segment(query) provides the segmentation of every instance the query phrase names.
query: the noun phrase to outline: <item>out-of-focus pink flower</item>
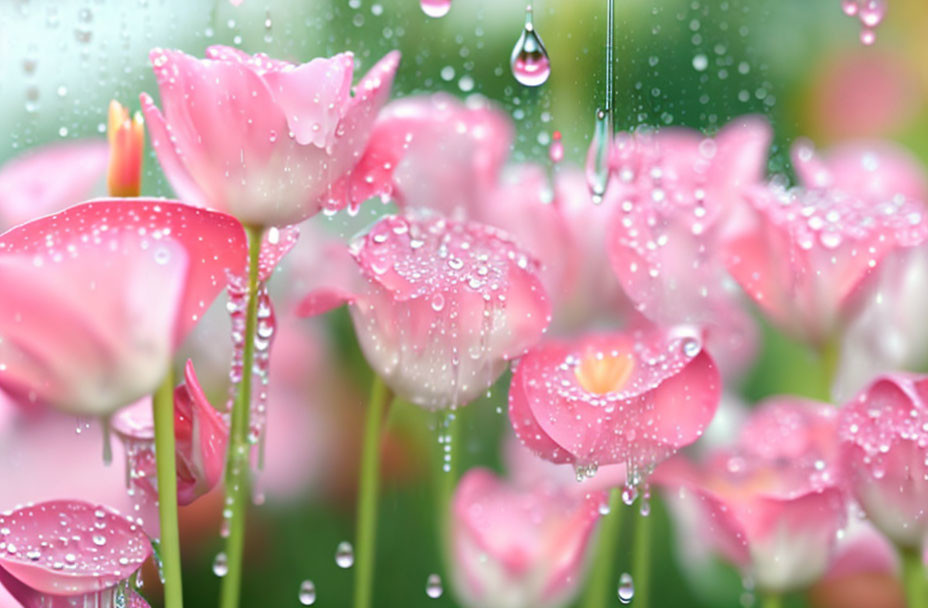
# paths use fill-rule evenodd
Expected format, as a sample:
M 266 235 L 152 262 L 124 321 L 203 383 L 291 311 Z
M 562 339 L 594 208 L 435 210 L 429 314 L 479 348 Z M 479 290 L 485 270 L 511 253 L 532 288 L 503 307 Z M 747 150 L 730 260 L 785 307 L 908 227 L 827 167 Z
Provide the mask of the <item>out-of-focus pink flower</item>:
M 692 465 L 679 456 L 661 465 L 652 478 L 669 489 L 668 498 L 681 501 L 681 507 L 691 515 L 686 518 L 694 529 L 685 530 L 752 577 L 763 591 L 783 592 L 803 587 L 818 579 L 825 571 L 832 558 L 837 531 L 843 527 L 846 518 L 847 504 L 837 471 L 837 410 L 826 404 L 784 397 L 767 400 L 752 414 L 732 447 L 715 451 L 702 466 Z
M 336 181 L 347 178 L 365 149 L 375 119 L 390 90 L 399 59 L 397 51 L 387 54 L 361 81 L 352 93 L 353 57 L 350 52 L 297 65 L 258 54 L 252 56 L 233 48 L 215 45 L 207 49 L 207 59 L 200 60 L 174 50 L 154 49 L 151 58 L 165 110 L 163 116 L 147 93 L 141 96 L 142 106 L 160 162 L 179 197 L 186 202 L 228 212 L 247 224 L 262 226 L 295 224 L 325 208 L 336 210 L 348 203 L 343 196 L 332 197 Z
M 928 200 L 928 177 L 922 164 L 908 151 L 888 141 L 872 140 L 855 141 L 836 146 L 823 153 L 816 152 L 812 142 L 806 139 L 799 139 L 790 150 L 793 164 L 800 181 L 806 188 L 834 188 L 877 203 L 900 197 L 911 200 L 922 201 Z
M 543 484 L 526 489 L 517 488 L 498 479 L 488 471 L 474 468 L 462 478 L 455 492 L 452 507 L 452 566 L 456 588 L 463 604 L 475 608 L 553 608 L 563 606 L 570 602 L 583 578 L 583 570 L 590 538 L 599 517 L 598 509 L 604 498 L 597 492 L 582 498 L 567 493 L 557 485 Z
M 799 164 L 799 175 L 811 177 L 815 183 L 834 183 L 834 187 L 818 187 L 814 184 L 788 189 L 777 183 L 752 189 L 747 197 L 754 219 L 745 222 L 726 244 L 727 265 L 732 275 L 775 324 L 818 347 L 833 338 L 866 299 L 874 282 L 868 280 L 889 254 L 923 244 L 928 236 L 923 206 L 902 194 L 913 188 L 911 184 L 898 188 L 872 174 L 869 179 L 856 176 L 846 162 L 832 163 L 843 168 L 839 171 L 810 160 Z
M 540 339 L 550 320 L 550 303 L 540 280 L 537 262 L 513 243 L 505 233 L 481 224 L 444 219 L 386 216 L 352 246 L 352 254 L 362 275 L 359 285 L 351 289 L 314 291 L 301 304 L 300 315 L 316 314 L 348 300 L 358 339 L 370 365 L 399 396 L 425 408 L 452 407 L 470 402 L 497 379 L 511 359 L 519 356 Z
M 612 176 L 605 203 L 614 210 L 607 243 L 613 268 L 626 294 L 643 314 L 658 324 L 694 323 L 705 329 L 706 346 L 726 371 L 742 369 L 751 359 L 755 343 L 753 320 L 740 308 L 734 288 L 726 273 L 722 248 L 722 236 L 737 219 L 737 207 L 744 189 L 762 181 L 772 132 L 766 121 L 750 116 L 730 123 L 712 139 L 690 130 L 668 129 L 657 133 L 623 134 L 616 138 L 610 161 Z
M 812 608 L 870 608 L 877 605 L 883 608 L 906 608 L 905 596 L 897 574 L 898 567 L 896 554 L 892 544 L 865 520 L 851 517 L 847 528 L 838 541 L 836 555 L 826 574 L 809 590 L 808 598 Z
M 122 583 L 135 573 L 152 553 L 151 543 L 141 528 L 108 508 L 80 501 L 58 500 L 22 508 L 0 515 L 0 582 L 24 608 L 63 608 L 79 605 L 110 605 L 123 595 Z M 140 607 L 148 605 L 131 590 L 128 606 Z
M 800 110 L 806 118 L 803 132 L 814 133 L 828 140 L 838 140 L 853 137 L 871 137 L 899 133 L 919 117 L 922 97 L 918 64 L 915 59 L 918 55 L 902 49 L 879 48 L 852 50 L 842 47 L 831 52 L 820 65 L 808 74 L 809 90 L 802 101 Z
M 108 195 L 118 197 L 139 197 L 141 190 L 141 176 L 144 148 L 144 123 L 141 113 L 137 112 L 130 120 L 129 111 L 116 101 L 112 99 L 109 110 L 107 135 L 110 147 L 110 151 L 107 178 Z
M 179 504 L 187 505 L 216 486 L 221 478 L 229 432 L 228 425 L 217 410 L 212 407 L 199 384 L 192 362 L 188 360 L 185 369 L 185 381 L 176 388 L 174 394 L 174 426 Z M 154 429 L 150 399 L 144 399 L 120 411 L 113 420 L 113 427 L 126 445 L 130 480 L 153 498 L 157 497 L 154 451 Z
M 842 409 L 840 419 L 841 459 L 848 486 L 872 523 L 897 545 L 918 549 L 928 536 L 928 405 L 928 376 L 892 374 L 879 377 Z
M 686 327 L 673 330 L 647 329 L 627 333 L 591 335 L 572 341 L 549 341 L 533 349 L 520 360 L 513 375 L 509 395 L 509 413 L 513 428 L 523 444 L 541 457 L 552 462 L 573 464 L 579 471 L 592 473 L 600 465 L 620 463 L 627 465 L 629 480 L 636 484 L 658 462 L 699 437 L 713 417 L 720 397 L 721 379 L 711 357 Z
M 154 502 L 140 503 L 127 496 L 126 479 L 120 466 L 103 467 L 101 449 L 101 425 L 97 420 L 82 421 L 42 408 L 23 409 L 0 393 L 0 452 L 0 462 L 4 462 L 3 484 L 0 484 L 0 504 L 9 506 L 67 498 L 108 505 L 130 516 L 152 536 L 157 536 L 159 522 Z M 123 457 L 122 446 L 117 443 L 112 446 L 113 456 L 117 461 Z
M 0 229 L 5 229 L 60 210 L 75 203 L 103 193 L 103 179 L 106 173 L 109 151 L 107 143 L 101 140 L 82 140 L 53 144 L 26 151 L 23 155 L 5 164 L 0 172 Z
M 107 415 L 153 391 L 165 374 L 171 355 L 224 285 L 226 270 L 240 271 L 245 259 L 245 232 L 234 218 L 167 200 L 96 200 L 20 226 L 0 236 L 0 282 L 9 287 L 0 299 L 0 386 L 22 402 L 42 402 L 77 415 Z
M 344 185 L 352 202 L 358 204 L 370 196 L 391 194 L 403 210 L 429 208 L 455 219 L 481 219 L 474 215 L 474 210 L 485 203 L 485 197 L 495 186 L 510 149 L 512 138 L 512 127 L 506 114 L 483 99 L 475 98 L 465 104 L 446 94 L 400 99 L 386 106 L 377 119 L 371 134 L 370 142 L 355 171 Z

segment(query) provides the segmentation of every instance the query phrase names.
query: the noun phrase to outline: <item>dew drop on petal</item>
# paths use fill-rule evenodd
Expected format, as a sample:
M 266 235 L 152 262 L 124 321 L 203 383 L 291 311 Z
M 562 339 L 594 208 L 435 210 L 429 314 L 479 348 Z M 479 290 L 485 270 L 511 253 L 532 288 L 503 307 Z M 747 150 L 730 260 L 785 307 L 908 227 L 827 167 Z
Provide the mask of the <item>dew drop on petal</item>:
M 428 576 L 426 584 L 426 595 L 432 599 L 439 599 L 443 594 L 443 588 L 442 581 L 439 575 L 433 573 Z
M 335 557 L 336 564 L 341 568 L 346 569 L 352 567 L 354 563 L 354 556 L 352 544 L 346 541 L 341 541 L 337 547 Z
M 220 552 L 215 556 L 212 566 L 213 573 L 218 577 L 223 578 L 228 572 L 228 561 L 225 552 Z
M 298 599 L 301 605 L 308 606 L 315 604 L 316 600 L 316 589 L 314 583 L 310 580 L 304 580 L 300 586 Z
M 621 603 L 627 605 L 632 601 L 635 591 L 632 576 L 626 572 L 621 574 L 618 589 L 618 597 Z

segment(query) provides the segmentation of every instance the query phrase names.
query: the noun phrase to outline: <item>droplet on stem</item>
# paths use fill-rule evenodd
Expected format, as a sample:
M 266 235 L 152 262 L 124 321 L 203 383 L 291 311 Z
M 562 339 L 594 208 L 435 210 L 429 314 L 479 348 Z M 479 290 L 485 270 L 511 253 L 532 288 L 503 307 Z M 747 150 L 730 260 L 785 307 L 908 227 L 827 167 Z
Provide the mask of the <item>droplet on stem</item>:
M 301 605 L 308 606 L 315 604 L 316 600 L 316 589 L 314 583 L 310 580 L 304 580 L 301 584 L 298 597 Z
M 618 598 L 622 604 L 628 604 L 632 601 L 635 592 L 634 587 L 634 583 L 632 577 L 628 572 L 621 573 L 618 590 Z
M 609 175 L 609 154 L 611 147 L 613 130 L 611 113 L 601 109 L 596 114 L 593 137 L 588 151 L 586 163 L 586 174 L 587 182 L 595 203 L 601 203 L 606 192 Z

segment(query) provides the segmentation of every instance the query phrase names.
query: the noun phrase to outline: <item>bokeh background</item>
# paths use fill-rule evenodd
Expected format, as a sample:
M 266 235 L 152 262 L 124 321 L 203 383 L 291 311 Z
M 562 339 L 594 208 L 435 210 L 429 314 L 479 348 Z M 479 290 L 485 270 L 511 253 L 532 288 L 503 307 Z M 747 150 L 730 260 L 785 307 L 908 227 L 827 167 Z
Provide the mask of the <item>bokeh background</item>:
M 225 0 L 0 0 L 0 163 L 45 143 L 73 138 L 104 137 L 107 105 L 112 98 L 137 109 L 139 92 L 157 93 L 147 57 L 151 47 L 174 47 L 199 56 L 209 44 L 226 44 L 298 61 L 353 50 L 362 72 L 392 48 L 403 52 L 393 97 L 444 90 L 460 97 L 483 95 L 502 105 L 518 130 L 512 160 L 545 162 L 553 131 L 562 131 L 567 165 L 583 162 L 596 112 L 604 97 L 605 0 L 535 0 L 535 24 L 550 53 L 553 75 L 539 90 L 517 84 L 509 72 L 509 55 L 523 25 L 524 0 L 453 0 L 450 15 L 438 20 L 425 17 L 416 0 L 246 0 L 237 8 Z M 858 20 L 843 16 L 838 0 L 616 0 L 616 122 L 619 129 L 664 125 L 690 126 L 712 133 L 736 115 L 765 114 L 776 131 L 768 170 L 790 174 L 787 146 L 798 136 L 808 136 L 821 148 L 846 139 L 878 137 L 900 141 L 928 164 L 928 4 L 923 0 L 893 0 L 872 48 L 860 45 Z M 280 344 L 276 354 L 304 385 L 293 398 L 300 413 L 269 430 L 269 458 L 275 460 L 264 503 L 251 511 L 244 590 L 244 606 L 295 606 L 301 582 L 310 578 L 317 586 L 318 606 L 349 606 L 353 573 L 334 564 L 336 545 L 353 537 L 355 479 L 359 438 L 369 373 L 355 344 L 347 314 L 337 312 L 310 322 L 287 321 L 281 331 L 303 332 L 313 346 Z M 444 572 L 436 541 L 432 469 L 438 466 L 435 416 L 399 402 L 390 414 L 384 465 L 375 603 L 379 606 L 454 606 L 451 589 L 435 600 L 424 594 L 428 574 Z M 733 571 L 709 565 L 687 578 L 680 566 L 669 518 L 657 499 L 652 606 L 738 606 L 742 600 L 742 581 Z M 790 392 L 815 396 L 821 391 L 814 357 L 766 327 L 762 352 L 740 391 L 750 403 L 773 393 Z M 218 536 L 220 497 L 214 495 L 182 511 L 186 597 L 191 606 L 214 606 L 218 584 L 210 566 L 221 546 Z M 484 398 L 463 410 L 462 439 L 456 450 L 464 465 L 501 468 L 500 447 L 509 428 L 505 407 L 507 376 Z M 189 350 L 209 359 L 218 371 L 228 362 L 221 321 L 200 331 Z M 373 203 L 356 217 L 314 218 L 319 230 L 347 237 L 389 208 Z M 173 195 L 152 153 L 147 155 L 142 192 L 160 197 Z M 100 453 L 94 433 L 82 433 L 87 453 Z M 617 572 L 630 569 L 628 551 L 622 550 Z M 790 605 L 807 606 L 807 597 L 790 597 Z

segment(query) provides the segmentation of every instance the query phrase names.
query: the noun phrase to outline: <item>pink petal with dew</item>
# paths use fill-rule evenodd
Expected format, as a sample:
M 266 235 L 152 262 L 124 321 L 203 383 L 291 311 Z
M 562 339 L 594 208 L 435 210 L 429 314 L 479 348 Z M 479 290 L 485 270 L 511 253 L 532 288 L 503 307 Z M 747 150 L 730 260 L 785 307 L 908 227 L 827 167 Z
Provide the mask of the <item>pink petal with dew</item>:
M 477 469 L 469 472 L 459 483 L 453 501 L 453 528 L 455 568 L 461 589 L 470 600 L 471 605 L 487 605 L 498 594 L 520 597 L 519 605 L 546 606 L 560 605 L 572 592 L 580 576 L 590 536 L 599 517 L 598 507 L 604 497 L 597 492 L 584 499 L 568 496 L 555 486 L 545 485 L 523 490 L 516 489 L 499 480 L 488 471 Z M 494 588 L 500 585 L 505 586 L 506 590 Z
M 281 70 L 269 70 L 262 75 L 276 102 L 285 115 L 289 129 L 297 143 L 304 145 L 311 144 L 324 149 L 334 146 L 337 128 L 347 109 L 352 81 L 354 62 L 352 53 L 343 53 L 330 58 L 316 58 L 307 63 Z
M 888 374 L 878 378 L 842 409 L 840 433 L 842 466 L 850 489 L 867 514 L 871 522 L 898 545 L 918 547 L 928 534 L 928 430 L 928 408 L 925 404 L 928 396 L 928 380 L 921 376 L 902 374 Z
M 338 141 L 332 152 L 330 174 L 333 178 L 323 200 L 318 201 L 331 210 L 339 210 L 347 205 L 356 210 L 366 197 L 377 194 L 376 175 L 365 174 L 355 168 L 361 159 L 368 144 L 375 121 L 383 105 L 387 101 L 401 56 L 398 51 L 392 51 L 383 57 L 361 80 L 355 88 L 339 127 L 340 133 Z M 361 186 L 356 194 L 355 189 L 362 180 L 370 183 L 368 187 Z M 380 184 L 383 191 L 389 191 L 387 184 Z
M 495 185 L 500 171 L 508 155 L 513 131 L 507 116 L 485 101 L 464 104 L 448 95 L 438 94 L 431 96 L 402 99 L 385 106 L 373 127 L 369 145 L 355 172 L 354 186 L 359 196 L 369 197 L 378 194 L 392 194 L 404 209 L 425 208 L 434 209 L 450 217 L 483 220 L 480 214 L 485 204 L 483 198 Z
M 152 553 L 151 544 L 142 529 L 108 508 L 80 501 L 53 501 L 19 509 L 0 516 L 0 527 L 8 531 L 0 541 L 5 549 L 0 555 L 0 568 L 26 586 L 40 593 L 59 595 L 80 595 L 102 591 L 130 577 Z
M 802 139 L 794 144 L 791 150 L 792 161 L 800 181 L 807 187 L 824 188 L 834 188 L 861 197 L 880 202 L 891 199 L 897 194 L 911 200 L 928 201 L 928 175 L 920 162 L 908 151 L 887 141 L 855 141 L 831 148 L 823 154 L 817 153 L 810 141 Z
M 229 434 L 229 426 L 219 412 L 211 405 L 200 386 L 192 362 L 188 360 L 185 367 L 185 383 L 177 387 L 174 393 L 176 447 L 178 459 L 178 502 L 182 505 L 190 504 L 197 498 L 213 489 L 221 480 Z
M 785 189 L 773 184 L 765 188 L 754 188 L 747 197 L 754 214 L 753 221 L 731 237 L 725 245 L 725 255 L 729 272 L 775 323 L 812 343 L 820 343 L 857 310 L 867 294 L 867 286 L 876 282 L 867 280 L 889 252 L 919 245 L 925 241 L 928 230 L 920 204 L 903 201 L 882 201 L 877 204 L 834 190 Z
M 239 189 L 253 185 L 240 182 L 252 173 L 252 168 L 265 167 L 275 150 L 277 137 L 286 137 L 287 125 L 285 117 L 262 78 L 248 66 L 238 61 L 201 60 L 176 50 L 152 49 L 150 57 L 159 87 L 166 124 L 184 164 L 205 195 L 209 206 L 230 212 L 226 198 L 227 183 L 235 183 Z M 162 142 L 161 147 L 170 144 Z
M 0 237 L 0 274 L 6 284 L 30 287 L 13 290 L 0 303 L 4 318 L 18 321 L 0 325 L 0 355 L 7 367 L 0 374 L 0 383 L 21 399 L 45 401 L 63 409 L 87 415 L 108 413 L 151 392 L 160 380 L 171 354 L 222 288 L 226 268 L 240 268 L 244 261 L 244 233 L 233 218 L 168 201 L 115 199 L 89 202 L 15 228 Z
M 75 203 L 92 197 L 97 189 L 102 193 L 109 153 L 109 146 L 105 140 L 83 140 L 53 144 L 29 150 L 5 164 L 0 171 L 0 230 L 58 211 Z
M 584 466 L 629 463 L 642 472 L 699 437 L 712 418 L 720 396 L 721 382 L 713 362 L 694 337 L 680 337 L 662 329 L 624 334 L 590 336 L 573 342 L 551 341 L 532 350 L 520 361 L 513 375 L 509 399 L 511 420 L 516 433 L 528 448 L 555 462 L 569 462 Z M 590 393 L 577 379 L 574 369 L 583 359 L 595 353 L 629 355 L 633 361 L 631 375 L 617 391 L 601 394 Z
M 208 207 L 216 203 L 210 198 L 211 191 L 203 190 L 186 166 L 186 153 L 180 148 L 161 111 L 155 106 L 152 98 L 146 93 L 140 93 L 140 99 L 141 111 L 143 112 L 148 132 L 159 162 L 176 195 L 185 203 L 199 207 Z

